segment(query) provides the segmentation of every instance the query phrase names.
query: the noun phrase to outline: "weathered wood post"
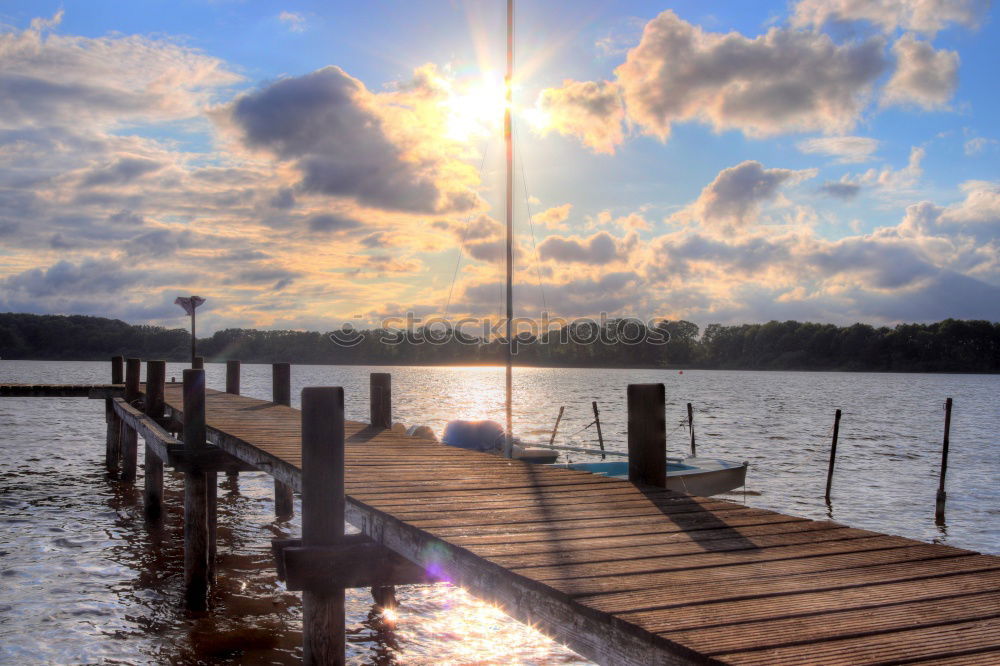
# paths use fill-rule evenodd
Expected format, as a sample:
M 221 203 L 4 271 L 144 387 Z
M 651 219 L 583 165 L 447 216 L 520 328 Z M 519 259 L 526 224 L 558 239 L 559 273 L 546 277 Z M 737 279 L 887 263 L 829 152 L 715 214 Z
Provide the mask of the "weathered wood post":
M 387 373 L 370 373 L 370 420 L 372 429 L 387 429 L 392 427 L 391 374 Z
M 688 402 L 687 405 L 687 410 L 688 422 L 690 437 L 690 448 L 692 457 L 696 456 L 696 446 L 695 433 L 693 427 L 693 410 L 692 403 Z
M 563 416 L 565 407 L 561 405 L 550 439 L 549 444 L 551 447 L 554 443 L 554 440 L 556 436 L 559 425 Z
M 826 485 L 825 498 L 826 502 L 830 503 L 833 476 L 834 472 L 839 432 L 839 428 L 842 412 L 839 408 L 835 412 L 835 417 L 833 429 L 827 479 Z
M 209 584 L 209 567 L 208 563 L 209 541 L 206 476 L 197 466 L 189 464 L 185 472 L 184 487 L 184 574 L 186 607 L 191 610 L 205 610 L 207 606 L 207 596 Z M 185 369 L 183 373 L 183 416 L 184 448 L 190 460 L 206 448 L 205 390 L 205 374 L 203 369 Z
M 304 547 L 334 545 L 343 540 L 345 513 L 344 466 L 345 462 L 344 395 L 341 387 L 310 387 L 302 390 L 302 543 Z M 303 633 L 304 663 L 309 664 L 343 664 L 345 660 L 345 596 L 343 587 L 330 586 L 323 589 L 303 591 Z
M 106 448 L 106 469 L 110 472 L 118 469 L 120 455 L 122 423 L 112 406 L 112 402 L 109 398 L 106 402 L 107 425 Z M 111 384 L 124 384 L 124 357 L 116 356 L 111 358 Z
M 144 511 L 147 519 L 153 521 L 158 520 L 162 511 L 163 481 L 163 461 L 154 453 L 152 448 L 147 443 L 145 447 L 144 462 Z M 166 374 L 166 361 L 147 361 L 146 383 L 145 414 L 158 421 L 164 417 L 165 402 L 164 395 Z
M 122 459 L 120 480 L 125 483 L 134 483 L 136 479 L 137 467 L 137 443 L 138 437 L 136 431 L 130 427 L 124 425 L 122 441 Z M 125 385 L 125 399 L 130 405 L 140 397 L 139 389 L 141 368 L 141 360 L 137 358 L 130 358 L 126 360 Z
M 290 364 L 286 363 L 272 363 L 272 403 L 290 406 L 291 389 Z M 294 514 L 294 497 L 292 487 L 276 479 L 274 479 L 274 504 L 275 516 L 279 519 L 288 521 Z
M 229 394 L 240 395 L 240 384 L 241 362 L 238 360 L 228 360 L 226 364 L 226 381 L 225 392 Z M 235 470 L 231 470 L 227 472 L 227 476 L 231 481 L 239 476 L 239 472 Z M 211 487 L 211 480 L 209 480 L 210 484 Z
M 943 441 L 942 458 L 939 485 L 936 498 L 936 504 L 935 519 L 938 524 L 944 523 L 945 519 L 945 508 L 947 496 L 945 490 L 945 484 L 948 461 L 951 417 L 953 404 L 953 400 L 949 397 L 946 401 L 945 406 L 945 420 Z
M 663 383 L 656 384 L 629 384 L 627 390 L 628 416 L 628 460 L 629 482 L 662 487 L 666 487 L 666 441 L 665 388 Z
M 597 402 L 592 400 L 592 407 L 595 418 L 596 429 L 598 437 L 600 450 L 603 452 L 605 449 Z M 601 459 L 606 460 L 606 455 L 602 454 Z
M 193 359 L 192 365 L 192 369 L 204 369 L 204 357 L 198 356 Z

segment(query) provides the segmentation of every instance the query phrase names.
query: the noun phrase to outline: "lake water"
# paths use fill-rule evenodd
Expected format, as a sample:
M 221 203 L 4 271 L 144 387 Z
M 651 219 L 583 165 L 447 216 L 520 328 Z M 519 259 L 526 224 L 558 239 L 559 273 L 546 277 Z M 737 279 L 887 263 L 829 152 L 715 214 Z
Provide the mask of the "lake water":
M 244 473 L 235 485 L 222 476 L 219 497 L 219 573 L 211 614 L 193 615 L 182 610 L 181 477 L 166 474 L 167 518 L 160 529 L 148 529 L 142 517 L 140 495 L 104 478 L 104 402 L 81 399 L 4 399 L 0 408 L 0 663 L 296 663 L 301 657 L 300 595 L 288 592 L 276 581 L 269 546 L 272 537 L 297 535 L 300 523 L 274 521 L 271 477 Z M 624 451 L 626 434 L 625 388 L 628 383 L 663 382 L 666 386 L 669 455 L 684 455 L 688 446 L 685 402 L 694 403 L 698 453 L 751 463 L 747 491 L 731 497 L 752 506 L 996 554 L 1000 553 L 1000 375 L 955 375 L 550 369 L 515 369 L 515 431 L 526 439 L 547 439 L 560 406 L 566 407 L 557 443 L 596 446 L 595 429 L 579 430 L 592 421 L 591 400 L 598 401 L 606 446 Z M 366 664 L 494 664 L 589 663 L 453 586 L 400 587 L 401 606 L 394 627 L 376 614 L 367 590 L 348 590 L 348 660 Z M 348 419 L 367 420 L 369 372 L 392 372 L 394 420 L 441 429 L 450 418 L 503 418 L 503 370 L 498 368 L 451 368 L 292 366 L 293 406 L 303 386 L 340 385 L 346 388 Z M 109 363 L 0 361 L 0 382 L 95 383 L 109 381 Z M 934 507 L 946 398 L 954 397 L 946 526 L 935 526 Z M 834 409 L 843 409 L 832 507 L 823 498 Z M 243 365 L 242 393 L 270 400 L 270 365 Z M 207 364 L 208 387 L 224 387 L 225 365 Z M 168 364 L 167 376 L 181 377 L 183 364 Z

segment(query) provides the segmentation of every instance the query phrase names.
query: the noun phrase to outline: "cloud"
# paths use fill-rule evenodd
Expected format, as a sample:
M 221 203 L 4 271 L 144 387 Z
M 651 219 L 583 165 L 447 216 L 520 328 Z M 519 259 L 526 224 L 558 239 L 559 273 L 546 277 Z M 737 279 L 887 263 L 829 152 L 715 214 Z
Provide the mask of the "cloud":
M 449 183 L 442 175 L 446 165 L 431 159 L 415 159 L 407 147 L 390 136 L 388 122 L 378 102 L 362 83 L 337 67 L 329 66 L 306 75 L 282 79 L 256 91 L 242 95 L 216 115 L 236 127 L 245 146 L 266 150 L 280 159 L 293 162 L 302 174 L 301 189 L 310 193 L 354 198 L 361 204 L 377 208 L 415 213 L 467 211 L 477 203 L 475 195 L 466 188 Z
M 877 139 L 865 137 L 851 136 L 842 136 L 838 137 L 826 137 L 809 139 L 798 142 L 796 146 L 800 151 L 806 154 L 821 154 L 836 157 L 836 163 L 859 163 L 871 160 L 880 143 Z
M 891 48 L 896 58 L 896 69 L 884 89 L 881 101 L 882 105 L 915 105 L 928 110 L 943 107 L 952 96 L 958 84 L 959 57 L 956 51 L 936 50 L 929 42 L 920 41 L 908 34 L 899 39 Z
M 860 193 L 861 185 L 857 183 L 841 180 L 843 181 L 828 181 L 821 185 L 819 191 L 823 194 L 835 198 L 843 200 L 849 200 L 854 198 Z
M 550 236 L 538 245 L 539 256 L 543 260 L 562 262 L 601 265 L 607 264 L 622 258 L 622 252 L 616 239 L 607 232 L 601 231 L 587 238 Z
M 307 223 L 309 230 L 315 232 L 334 232 L 345 231 L 361 227 L 362 223 L 356 220 L 333 214 L 317 214 L 308 218 Z
M 568 218 L 573 207 L 571 203 L 567 203 L 559 206 L 549 208 L 533 217 L 535 221 L 552 229 L 567 229 L 565 222 Z
M 599 82 L 566 80 L 561 87 L 545 89 L 540 93 L 537 104 L 538 112 L 544 120 L 542 131 L 552 129 L 563 135 L 578 137 L 586 146 L 598 153 L 614 154 L 616 147 L 624 140 L 623 127 L 625 111 L 620 98 L 620 92 L 616 84 L 606 81 Z
M 989 0 L 802 0 L 796 4 L 791 24 L 796 27 L 813 27 L 820 28 L 830 23 L 838 23 L 863 21 L 871 23 L 888 33 L 901 29 L 933 35 L 953 23 L 977 28 L 989 6 Z
M 278 16 L 279 21 L 286 25 L 287 28 L 292 32 L 300 33 L 305 31 L 307 26 L 306 18 L 300 13 L 286 11 L 282 11 Z
M 717 228 L 741 227 L 753 222 L 762 204 L 773 199 L 781 186 L 797 182 L 815 175 L 815 171 L 797 171 L 785 169 L 766 169 L 757 161 L 745 161 L 735 166 L 723 169 L 710 184 L 705 187 L 693 203 L 675 215 L 675 219 L 689 219 Z
M 887 64 L 881 37 L 838 45 L 824 34 L 774 28 L 753 40 L 737 33 L 711 33 L 685 21 L 669 10 L 647 23 L 641 41 L 616 71 L 630 119 L 661 139 L 668 138 L 673 122 L 697 121 L 709 124 L 716 130 L 736 129 L 755 137 L 798 131 L 845 132 L 852 128 L 871 98 L 873 86 Z
M 995 139 L 980 137 L 974 137 L 974 138 L 967 140 L 964 145 L 964 151 L 967 156 L 971 156 L 983 153 L 988 149 L 996 146 L 1000 143 Z
M 158 171 L 165 165 L 154 160 L 138 157 L 124 156 L 117 159 L 112 163 L 101 167 L 92 168 L 85 173 L 81 179 L 81 185 L 85 187 L 114 185 L 123 185 L 131 182 L 143 176 Z

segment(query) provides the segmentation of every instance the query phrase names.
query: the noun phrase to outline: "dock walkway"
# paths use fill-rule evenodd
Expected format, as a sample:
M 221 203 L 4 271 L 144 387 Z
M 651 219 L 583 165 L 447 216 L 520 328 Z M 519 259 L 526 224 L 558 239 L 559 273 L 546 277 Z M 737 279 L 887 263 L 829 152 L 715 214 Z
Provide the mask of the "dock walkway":
M 374 434 L 361 423 L 346 424 L 346 511 L 349 521 L 379 543 L 501 607 L 513 617 L 536 626 L 583 655 L 602 663 L 836 664 L 936 662 L 953 664 L 1000 663 L 1000 558 L 743 506 L 732 502 L 692 497 L 586 473 L 517 462 L 385 431 Z M 301 482 L 301 420 L 299 410 L 242 396 L 208 390 L 205 404 L 209 441 L 299 490 Z M 177 413 L 182 405 L 181 384 L 166 384 L 166 403 Z

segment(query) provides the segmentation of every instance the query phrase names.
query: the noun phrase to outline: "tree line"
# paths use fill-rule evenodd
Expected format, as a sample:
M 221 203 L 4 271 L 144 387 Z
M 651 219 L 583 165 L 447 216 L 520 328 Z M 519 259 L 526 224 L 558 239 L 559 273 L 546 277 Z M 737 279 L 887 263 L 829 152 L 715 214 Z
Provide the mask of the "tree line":
M 576 325 L 537 336 L 520 334 L 516 364 L 564 367 L 611 367 L 928 372 L 1000 372 L 1000 322 L 951 320 L 880 327 L 859 323 L 848 326 L 791 321 L 733 325 L 710 324 L 703 330 L 688 321 L 661 321 L 644 331 L 636 330 L 634 319 Z M 345 338 L 342 334 L 283 330 L 225 329 L 198 340 L 198 353 L 210 362 L 237 359 L 250 363 L 288 362 L 304 364 L 437 365 L 503 363 L 506 340 L 486 340 L 446 330 L 417 329 L 404 333 L 378 329 L 358 331 Z M 190 358 L 190 336 L 188 330 L 127 323 L 100 317 L 0 313 L 0 359 L 105 360 L 114 355 L 182 361 Z

